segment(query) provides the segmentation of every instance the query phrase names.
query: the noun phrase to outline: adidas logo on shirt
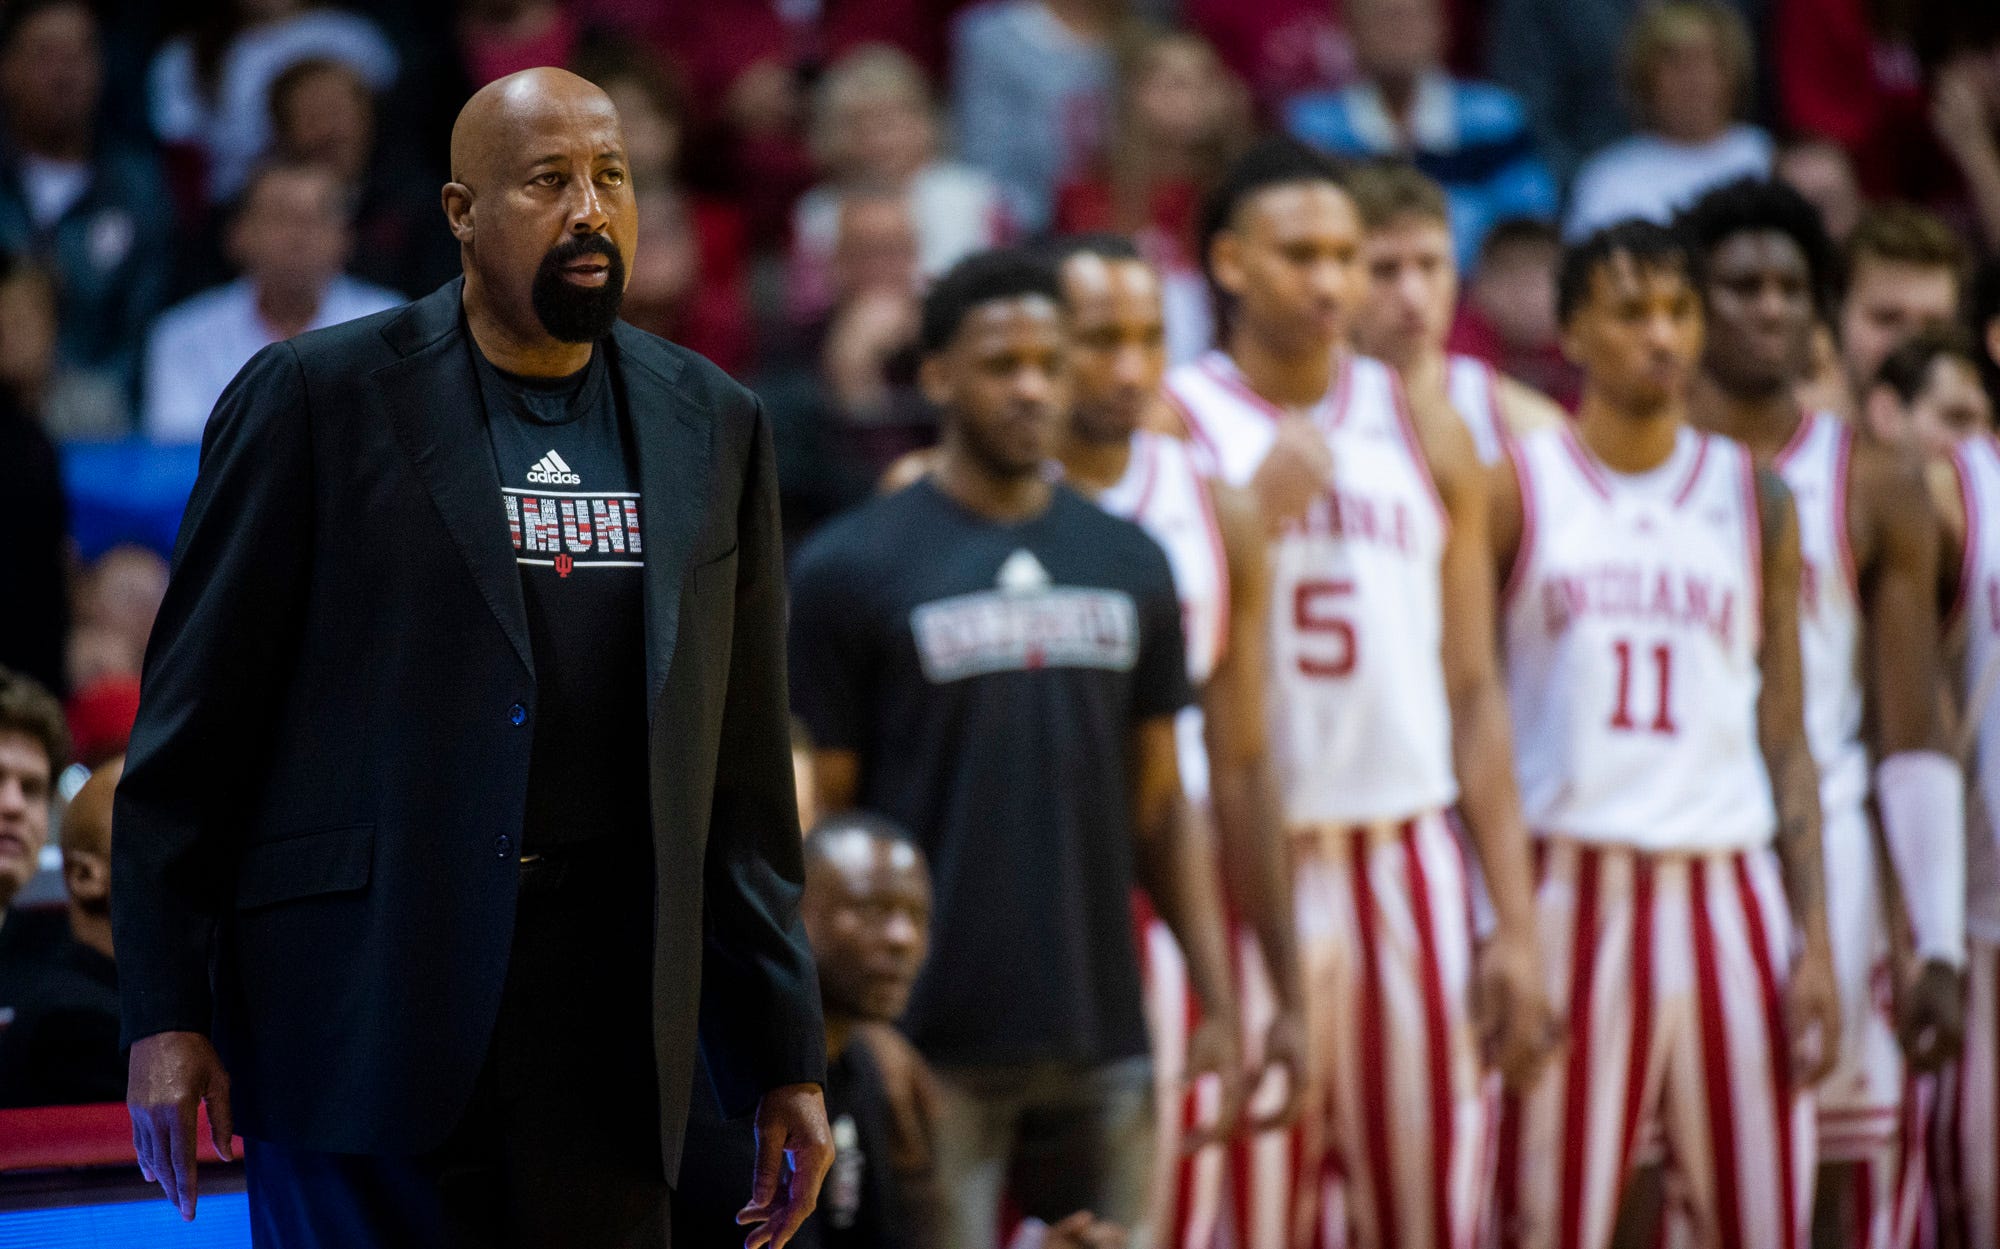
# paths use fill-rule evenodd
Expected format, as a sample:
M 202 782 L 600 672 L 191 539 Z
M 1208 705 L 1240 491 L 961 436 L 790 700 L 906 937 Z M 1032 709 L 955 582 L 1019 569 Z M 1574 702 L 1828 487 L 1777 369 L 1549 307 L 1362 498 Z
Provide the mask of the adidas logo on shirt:
M 527 472 L 526 479 L 530 484 L 563 485 L 581 485 L 581 479 L 553 448 Z

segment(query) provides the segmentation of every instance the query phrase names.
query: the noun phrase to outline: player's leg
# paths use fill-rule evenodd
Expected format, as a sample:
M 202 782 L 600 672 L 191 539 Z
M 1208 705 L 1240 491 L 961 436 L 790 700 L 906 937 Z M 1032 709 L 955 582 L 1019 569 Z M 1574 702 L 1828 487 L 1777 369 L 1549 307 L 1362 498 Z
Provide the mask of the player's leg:
M 1529 1093 L 1504 1097 L 1494 1215 L 1498 1243 L 1506 1249 L 1599 1249 L 1608 1243 L 1643 1122 L 1656 1102 L 1660 1076 L 1658 1044 L 1663 1006 L 1655 987 L 1657 912 L 1674 901 L 1664 898 L 1650 859 L 1631 853 L 1554 840 L 1544 847 L 1537 897 L 1538 923 L 1553 1001 L 1566 1020 L 1566 1044 Z
M 1943 1243 L 1962 1249 L 2000 1249 L 2000 1150 L 1994 1142 L 2000 1141 L 2000 948 L 1975 936 L 1968 946 L 1968 990 L 1963 1053 L 1941 1091 L 1934 1163 L 1939 1198 L 1938 1209 Z
M 934 1241 L 940 1249 L 978 1249 L 991 1244 L 999 1227 L 1002 1199 L 1007 1187 L 1026 1069 L 937 1068 L 933 1071 L 937 1100 L 931 1155 L 941 1221 Z
M 1228 1146 L 1226 1192 L 1236 1249 L 1284 1249 L 1289 1243 L 1289 1218 L 1302 1145 L 1302 1129 L 1297 1125 L 1287 1130 L 1238 1135 Z M 1260 946 L 1247 927 L 1236 934 L 1235 950 L 1246 1053 L 1254 1064 L 1265 1034 L 1276 1014 L 1277 999 Z M 1252 1117 L 1273 1112 L 1289 1093 L 1275 1076 L 1253 1095 L 1247 1111 Z M 1315 979 L 1310 960 L 1302 971 L 1309 983 Z M 1303 903 L 1308 893 L 1300 887 L 1298 898 Z M 1314 999 L 1308 988 L 1308 1004 Z
M 1295 911 L 1306 1015 L 1309 1081 L 1301 1117 L 1289 1140 L 1263 1143 L 1256 1160 L 1263 1170 L 1265 1190 L 1282 1185 L 1285 1191 L 1283 1243 L 1293 1249 L 1324 1249 L 1334 1237 L 1327 1233 L 1330 1176 L 1339 1171 L 1342 1057 L 1357 1045 L 1358 1011 L 1357 985 L 1358 941 L 1344 837 L 1302 838 L 1295 893 Z
M 1346 1203 L 1359 1246 L 1436 1246 L 1443 1249 L 1470 1244 L 1485 1192 L 1488 1109 L 1469 1006 L 1472 965 L 1471 920 L 1467 879 L 1454 835 L 1441 813 L 1406 822 L 1392 836 L 1352 837 L 1348 873 L 1359 956 L 1357 1028 L 1336 1055 L 1337 1132 Z
M 1668 1155 L 1699 1244 L 1714 1249 L 1796 1249 L 1805 1242 L 1815 1144 L 1812 1100 L 1794 1090 L 1782 1004 L 1791 930 L 1773 855 L 1768 852 L 1698 857 L 1686 865 L 1689 913 L 1686 936 L 1691 960 L 1694 1008 L 1688 1027 L 1673 1048 L 1665 1097 Z
M 1195 1127 L 1212 1124 L 1220 1099 L 1214 1078 L 1206 1078 L 1191 1088 L 1185 1087 L 1186 1055 L 1190 1037 L 1199 1019 L 1199 1004 L 1192 991 L 1183 956 L 1166 925 L 1148 910 L 1142 917 L 1140 932 L 1147 1012 L 1151 1032 L 1156 1113 L 1149 1209 L 1158 1244 L 1165 1249 L 1208 1249 L 1214 1242 L 1224 1164 L 1223 1149 L 1218 1145 L 1187 1155 L 1182 1144 Z
M 1865 811 L 1858 806 L 1827 811 L 1823 838 L 1828 918 L 1842 1012 L 1840 1051 L 1834 1071 L 1815 1089 L 1820 1163 L 1813 1222 L 1815 1249 L 1891 1249 L 1901 1160 L 1900 1133 L 1904 1071 L 1888 1000 L 1879 890 L 1880 874 L 1870 825 Z

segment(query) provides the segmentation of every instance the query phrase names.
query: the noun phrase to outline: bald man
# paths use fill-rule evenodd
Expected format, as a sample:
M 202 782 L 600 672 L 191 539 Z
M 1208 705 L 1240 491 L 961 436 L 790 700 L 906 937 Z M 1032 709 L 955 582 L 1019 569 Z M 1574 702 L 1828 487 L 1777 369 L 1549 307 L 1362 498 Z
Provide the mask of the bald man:
M 573 74 L 538 68 L 482 87 L 456 121 L 441 223 L 459 242 L 464 276 L 414 304 L 270 346 L 245 366 L 214 409 L 145 668 L 140 711 L 116 805 L 113 893 L 135 1144 L 142 1169 L 190 1219 L 196 1214 L 198 1106 L 219 1153 L 243 1136 L 254 1243 L 261 1246 L 665 1246 L 698 1034 L 724 1112 L 757 1121 L 756 1173 L 741 1176 L 746 1244 L 783 1246 L 811 1210 L 832 1151 L 821 1092 L 826 1060 L 810 951 L 797 913 L 802 869 L 790 763 L 780 554 L 770 425 L 756 399 L 703 358 L 616 319 L 638 238 L 618 116 L 605 94 Z

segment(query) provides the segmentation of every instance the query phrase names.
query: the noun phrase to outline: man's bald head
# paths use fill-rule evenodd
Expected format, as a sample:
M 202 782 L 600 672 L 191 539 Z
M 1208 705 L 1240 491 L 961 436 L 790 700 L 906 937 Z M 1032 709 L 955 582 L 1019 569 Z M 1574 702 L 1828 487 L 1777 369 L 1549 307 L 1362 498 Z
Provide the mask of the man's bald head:
M 488 355 L 522 356 L 494 361 L 515 371 L 536 372 L 542 357 L 574 367 L 574 354 L 559 346 L 586 344 L 611 331 L 637 242 L 637 214 L 617 111 L 608 96 L 595 85 L 563 69 L 535 68 L 499 79 L 479 89 L 460 111 L 450 140 L 451 182 L 443 188 L 443 204 L 466 270 L 465 305 L 476 337 Z

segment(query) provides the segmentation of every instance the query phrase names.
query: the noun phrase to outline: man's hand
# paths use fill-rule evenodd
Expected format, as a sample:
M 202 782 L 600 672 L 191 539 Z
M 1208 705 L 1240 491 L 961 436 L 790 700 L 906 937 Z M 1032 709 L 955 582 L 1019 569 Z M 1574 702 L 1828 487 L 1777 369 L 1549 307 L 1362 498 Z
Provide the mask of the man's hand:
M 1235 1129 L 1242 1106 L 1244 1079 L 1237 1046 L 1238 1024 L 1233 1015 L 1206 1015 L 1190 1037 L 1184 1076 L 1185 1085 L 1191 1086 L 1203 1076 L 1214 1076 L 1220 1083 L 1220 1095 L 1213 1120 L 1205 1125 L 1198 1125 L 1183 1138 L 1183 1152 L 1190 1153 L 1228 1139 Z
M 1274 1109 L 1255 1118 L 1249 1125 L 1251 1131 L 1258 1133 L 1289 1128 L 1298 1118 L 1305 1101 L 1307 1073 L 1307 1043 L 1303 1019 L 1293 1010 L 1281 1009 L 1275 1016 L 1265 1034 L 1261 1065 L 1247 1093 L 1252 1097 L 1276 1071 L 1282 1075 L 1284 1096 Z
M 1273 444 L 1251 479 L 1250 488 L 1267 528 L 1274 534 L 1304 516 L 1313 499 L 1326 489 L 1333 472 L 1332 452 L 1321 429 L 1310 419 L 1293 417 L 1280 421 Z
M 1792 1051 L 1792 1069 L 1800 1087 L 1817 1085 L 1833 1068 L 1839 1051 L 1840 1015 L 1838 991 L 1829 945 L 1823 940 L 1809 940 L 1787 986 L 1784 1003 L 1786 1026 Z
M 1509 932 L 1503 929 L 1487 940 L 1479 951 L 1472 994 L 1473 1013 L 1485 1060 L 1501 1074 L 1509 1090 L 1525 1094 L 1560 1040 L 1532 932 Z
M 185 1220 L 192 1221 L 196 1214 L 198 1109 L 204 1101 L 208 1104 L 211 1139 L 219 1156 L 231 1161 L 232 1122 L 228 1076 L 209 1038 L 196 1032 L 170 1031 L 143 1038 L 131 1048 L 128 1077 L 128 1106 L 136 1155 L 145 1181 L 158 1183 Z
M 1096 1218 L 1092 1213 L 1086 1210 L 1077 1212 L 1048 1228 L 1041 1243 L 1042 1249 L 1125 1249 L 1127 1241 L 1125 1230 L 1116 1224 Z
M 746 1249 L 783 1249 L 814 1209 L 822 1181 L 830 1167 L 834 1152 L 821 1089 L 813 1084 L 793 1084 L 772 1089 L 761 1097 L 755 1116 L 756 1161 L 751 1202 L 737 1216 L 738 1225 L 757 1224 L 745 1240 Z
M 1898 1037 L 1912 1070 L 1919 1073 L 1933 1073 L 1958 1056 L 1963 1042 L 1964 1019 L 1961 975 L 1955 967 L 1937 960 L 1926 960 L 1896 996 Z

